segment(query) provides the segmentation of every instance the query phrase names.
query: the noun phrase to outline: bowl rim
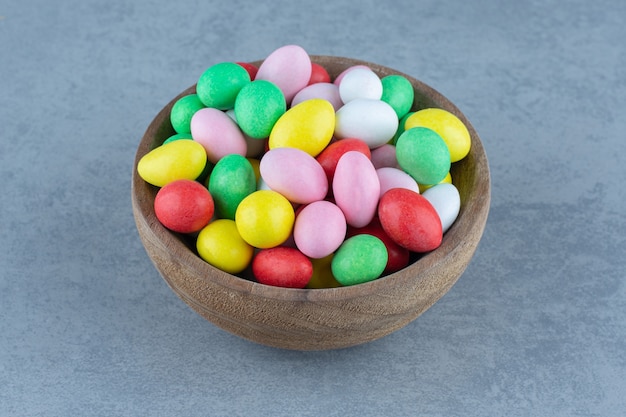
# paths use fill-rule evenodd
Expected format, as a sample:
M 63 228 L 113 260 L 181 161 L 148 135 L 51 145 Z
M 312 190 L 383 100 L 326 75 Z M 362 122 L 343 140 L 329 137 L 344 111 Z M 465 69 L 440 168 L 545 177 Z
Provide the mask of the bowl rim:
M 177 234 L 166 229 L 157 219 L 153 207 L 153 200 L 139 197 L 156 192 L 157 188 L 145 182 L 137 173 L 137 165 L 142 156 L 155 147 L 152 137 L 168 125 L 170 109 L 178 99 L 195 91 L 195 84 L 180 93 L 161 109 L 150 123 L 143 135 L 136 152 L 133 165 L 131 189 L 133 210 L 136 222 L 145 221 L 152 235 L 165 247 L 177 252 L 192 256 L 184 256 L 186 264 L 199 274 L 199 279 L 210 281 L 212 285 L 218 284 L 228 289 L 274 300 L 322 302 L 348 300 L 375 293 L 384 294 L 386 288 L 398 285 L 418 279 L 425 279 L 429 276 L 426 272 L 453 256 L 457 251 L 468 244 L 461 239 L 455 238 L 461 234 L 477 232 L 480 238 L 485 227 L 490 205 L 490 175 L 487 157 L 482 143 L 474 127 L 459 108 L 434 88 L 411 76 L 389 67 L 358 59 L 325 55 L 310 55 L 311 61 L 322 64 L 331 62 L 335 64 L 340 63 L 347 67 L 353 65 L 367 65 L 378 74 L 394 74 L 406 77 L 412 84 L 415 90 L 426 92 L 436 105 L 455 114 L 467 127 L 472 140 L 470 152 L 466 158 L 475 158 L 475 165 L 485 169 L 478 175 L 473 175 L 471 187 L 477 197 L 461 203 L 461 210 L 455 222 L 444 235 L 440 247 L 423 255 L 417 260 L 401 270 L 368 282 L 355 285 L 330 288 L 289 288 L 266 285 L 222 271 L 206 262 L 190 249 Z M 470 212 L 475 215 L 474 221 L 463 221 Z M 162 272 L 161 274 L 171 287 L 171 282 Z M 254 65 L 259 65 L 262 61 L 249 61 Z M 453 183 L 457 182 L 453 175 Z

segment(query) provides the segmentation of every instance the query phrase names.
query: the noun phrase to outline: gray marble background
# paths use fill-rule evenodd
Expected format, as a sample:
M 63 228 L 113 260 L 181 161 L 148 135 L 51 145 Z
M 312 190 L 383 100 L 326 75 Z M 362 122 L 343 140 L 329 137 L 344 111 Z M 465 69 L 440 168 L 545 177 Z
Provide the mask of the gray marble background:
M 0 0 L 0 416 L 626 416 L 626 239 L 625 196 L 626 168 L 626 3 L 620 0 L 436 1 L 204 1 L 94 1 Z M 340 55 L 378 62 L 415 76 L 443 93 L 460 107 L 480 134 L 489 157 L 493 182 L 491 212 L 482 242 L 469 268 L 452 290 L 414 323 L 378 341 L 345 350 L 301 353 L 259 346 L 226 333 L 196 315 L 170 291 L 145 254 L 135 229 L 130 202 L 130 178 L 136 145 L 157 110 L 194 82 L 208 66 L 222 61 L 262 59 L 280 45 L 299 43 L 311 54 Z

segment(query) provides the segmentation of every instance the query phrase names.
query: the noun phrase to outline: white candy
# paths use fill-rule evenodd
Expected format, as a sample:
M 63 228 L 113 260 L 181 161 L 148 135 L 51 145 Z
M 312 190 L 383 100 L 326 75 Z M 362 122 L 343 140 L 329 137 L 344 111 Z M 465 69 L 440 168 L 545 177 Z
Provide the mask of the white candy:
M 396 114 L 392 107 L 387 103 L 381 100 L 358 98 L 347 103 L 336 112 L 335 136 L 340 139 L 347 138 L 357 138 L 366 142 L 371 149 L 378 147 L 386 143 L 395 135 L 399 122 Z
M 378 75 L 368 68 L 357 67 L 351 70 L 344 75 L 339 84 L 339 92 L 343 103 L 347 103 L 355 99 L 360 98 L 374 99 L 378 100 L 382 97 L 383 89 L 382 82 L 378 76 Z
M 445 183 L 441 183 L 433 186 L 424 191 L 422 195 L 432 204 L 439 216 L 442 224 L 444 234 L 454 222 L 459 214 L 461 202 L 459 193 L 457 189 L 453 184 Z

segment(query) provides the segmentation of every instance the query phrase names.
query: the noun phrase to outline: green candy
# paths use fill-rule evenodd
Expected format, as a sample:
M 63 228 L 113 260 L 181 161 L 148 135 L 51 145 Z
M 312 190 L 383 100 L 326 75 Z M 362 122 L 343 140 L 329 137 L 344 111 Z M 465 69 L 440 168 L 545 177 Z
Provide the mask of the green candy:
M 286 111 L 286 101 L 283 93 L 276 84 L 266 80 L 256 80 L 243 87 L 236 99 L 234 109 L 237 122 L 242 131 L 252 138 L 259 139 L 267 138 L 276 122 Z
M 249 74 L 241 65 L 231 62 L 223 62 L 209 67 L 200 77 L 196 86 L 196 92 L 200 100 L 206 107 L 210 107 L 222 110 L 232 109 L 238 94 L 242 88 L 251 82 Z
M 398 137 L 396 144 L 396 153 L 397 161 L 401 168 L 412 177 L 420 184 L 427 185 L 439 183 L 448 174 L 451 164 L 450 152 L 446 144 L 439 134 L 429 128 L 421 127 L 415 127 L 407 130 Z
M 414 90 L 410 81 L 404 76 L 394 74 L 386 76 L 381 79 L 383 90 L 381 100 L 389 104 L 395 111 L 399 119 L 400 119 L 408 113 L 413 105 L 414 97 Z
M 397 140 L 401 134 L 405 131 L 405 123 L 408 118 L 413 114 L 416 112 L 414 112 L 410 111 L 406 114 L 401 118 L 400 117 L 398 128 L 393 138 L 391 143 L 395 145 L 397 142 Z
M 388 253 L 383 241 L 373 235 L 365 234 L 360 234 L 347 239 L 342 244 L 335 253 L 331 262 L 331 269 L 336 281 L 345 286 L 355 285 L 371 281 L 378 278 L 383 272 L 386 266 L 388 259 Z
M 177 100 L 173 106 L 170 113 L 170 119 L 172 126 L 177 133 L 190 134 L 191 131 L 190 126 L 191 119 L 195 113 L 197 111 L 205 107 L 203 103 L 200 100 L 197 94 L 189 94 L 191 95 L 184 96 Z
M 256 190 L 256 177 L 252 166 L 246 158 L 237 154 L 230 154 L 221 158 L 215 165 L 208 180 L 208 189 L 214 200 L 216 215 L 220 218 L 234 220 L 236 211 L 239 204 L 243 199 Z
M 167 138 L 162 144 L 166 144 L 177 140 L 192 140 L 192 136 L 191 133 L 177 133 Z

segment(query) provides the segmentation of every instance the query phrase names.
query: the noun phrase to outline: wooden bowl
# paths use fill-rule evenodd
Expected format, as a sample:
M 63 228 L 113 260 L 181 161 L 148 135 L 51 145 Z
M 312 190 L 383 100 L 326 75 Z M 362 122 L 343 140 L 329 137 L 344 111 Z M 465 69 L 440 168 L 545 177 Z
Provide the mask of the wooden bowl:
M 397 272 L 367 283 L 346 287 L 322 289 L 291 289 L 268 286 L 221 271 L 202 260 L 187 239 L 162 227 L 155 216 L 153 204 L 157 188 L 148 184 L 139 177 L 136 170 L 139 159 L 174 133 L 169 120 L 170 110 L 177 98 L 195 92 L 195 85 L 183 92 L 160 111 L 148 127 L 138 146 L 132 176 L 132 206 L 139 235 L 152 262 L 173 291 L 197 313 L 220 328 L 254 342 L 280 348 L 299 350 L 322 350 L 348 347 L 378 339 L 410 323 L 442 297 L 460 277 L 470 262 L 484 230 L 490 205 L 490 176 L 487 158 L 480 140 L 471 124 L 456 106 L 431 87 L 407 75 L 383 66 L 354 59 L 325 56 L 312 56 L 312 61 L 323 65 L 333 78 L 349 66 L 360 64 L 369 66 L 381 77 L 392 74 L 401 74 L 411 81 L 415 90 L 414 110 L 429 107 L 437 107 L 452 112 L 464 122 L 471 134 L 472 144 L 469 155 L 452 166 L 451 175 L 461 197 L 461 210 L 456 221 L 444 236 L 441 246 Z

